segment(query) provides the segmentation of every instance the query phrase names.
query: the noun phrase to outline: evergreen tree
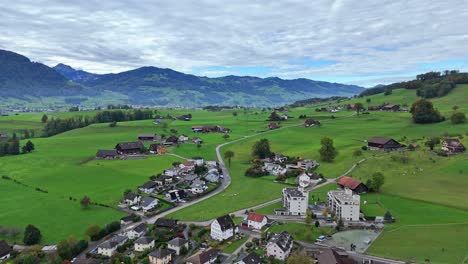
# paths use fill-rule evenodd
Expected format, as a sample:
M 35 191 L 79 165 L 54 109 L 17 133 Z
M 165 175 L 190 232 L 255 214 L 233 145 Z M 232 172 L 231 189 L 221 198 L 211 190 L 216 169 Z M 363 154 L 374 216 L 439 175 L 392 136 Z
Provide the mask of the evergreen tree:
M 48 120 L 48 116 L 45 114 L 44 114 L 41 119 L 42 124 L 43 123 L 46 123 Z
M 337 152 L 333 145 L 333 141 L 332 139 L 327 137 L 323 137 L 321 140 L 321 144 L 322 146 L 319 151 L 319 152 L 323 161 L 332 162 L 337 155 Z
M 40 230 L 36 227 L 30 224 L 25 228 L 23 241 L 25 245 L 34 245 L 39 243 L 42 237 Z
M 254 157 L 258 157 L 261 159 L 267 158 L 267 157 L 271 156 L 272 153 L 270 149 L 270 144 L 268 139 L 262 139 L 254 143 L 252 150 L 252 154 Z

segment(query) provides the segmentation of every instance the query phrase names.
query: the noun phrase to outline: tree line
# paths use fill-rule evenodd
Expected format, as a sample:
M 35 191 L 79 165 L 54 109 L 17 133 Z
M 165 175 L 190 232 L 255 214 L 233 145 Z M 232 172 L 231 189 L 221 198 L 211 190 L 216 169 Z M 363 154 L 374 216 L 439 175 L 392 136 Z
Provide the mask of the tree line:
M 32 152 L 35 148 L 34 144 L 29 140 L 21 147 L 20 144 L 20 140 L 17 136 L 14 132 L 12 138 L 4 140 L 0 140 L 0 156 L 11 155 L 15 155 L 24 154 Z

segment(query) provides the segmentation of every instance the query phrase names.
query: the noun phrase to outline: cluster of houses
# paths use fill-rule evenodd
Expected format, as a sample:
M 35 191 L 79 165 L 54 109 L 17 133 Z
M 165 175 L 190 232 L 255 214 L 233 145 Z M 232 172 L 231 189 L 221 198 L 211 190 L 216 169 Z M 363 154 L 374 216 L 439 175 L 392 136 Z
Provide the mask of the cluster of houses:
M 167 169 L 160 175 L 151 177 L 151 179 L 138 187 L 139 193 L 149 195 L 164 194 L 166 199 L 171 202 L 182 203 L 187 199 L 199 196 L 206 192 L 209 188 L 209 184 L 218 184 L 223 177 L 216 161 L 206 161 L 201 157 L 193 157 L 193 158 L 177 165 Z M 143 196 L 133 192 L 127 192 L 124 196 L 120 204 L 123 207 L 128 207 L 136 211 L 141 210 L 145 213 L 150 211 L 157 207 L 159 200 L 148 196 Z M 197 166 L 206 168 L 205 173 L 199 176 L 194 172 Z
M 408 147 L 391 138 L 381 137 L 375 137 L 367 140 L 367 149 L 370 150 L 393 151 L 399 151 L 404 150 Z M 443 140 L 441 146 L 441 150 L 447 153 L 451 154 L 462 153 L 466 150 L 465 146 L 461 143 L 459 139 L 452 139 L 448 138 Z
M 297 170 L 299 169 L 305 171 L 309 171 L 316 168 L 320 166 L 320 164 L 313 160 L 308 160 L 310 159 L 296 161 L 295 163 L 288 163 L 289 158 L 281 154 L 276 154 L 272 157 L 261 160 L 263 163 L 262 169 L 272 175 L 278 176 L 279 175 L 283 175 L 292 170 Z
M 216 125 L 204 125 L 202 126 L 192 126 L 192 132 L 197 133 L 230 133 L 231 131 L 231 130 L 222 126 Z
M 375 106 L 368 106 L 368 111 L 385 111 L 394 112 L 407 111 L 405 110 L 401 109 L 400 105 L 396 104 L 383 104 L 385 105 Z
M 331 106 L 326 106 L 328 107 L 324 107 L 318 108 L 317 107 L 316 112 L 328 112 L 335 113 L 339 112 L 342 108 L 343 107 Z

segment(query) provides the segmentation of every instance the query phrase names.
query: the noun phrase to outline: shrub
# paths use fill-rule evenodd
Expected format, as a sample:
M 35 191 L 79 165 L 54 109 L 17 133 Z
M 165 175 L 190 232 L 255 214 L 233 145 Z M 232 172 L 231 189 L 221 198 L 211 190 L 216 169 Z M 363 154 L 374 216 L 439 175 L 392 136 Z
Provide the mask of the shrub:
M 454 124 L 458 124 L 465 123 L 466 121 L 466 117 L 464 113 L 460 112 L 454 112 L 450 117 L 451 122 Z

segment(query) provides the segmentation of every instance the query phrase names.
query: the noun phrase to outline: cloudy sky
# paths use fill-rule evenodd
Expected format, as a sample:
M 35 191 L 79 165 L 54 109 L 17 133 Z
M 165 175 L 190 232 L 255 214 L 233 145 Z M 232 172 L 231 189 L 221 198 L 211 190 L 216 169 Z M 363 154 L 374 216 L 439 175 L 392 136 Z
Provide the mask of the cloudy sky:
M 285 78 L 305 78 L 370 86 L 380 83 L 387 83 L 411 78 L 418 73 L 433 70 L 453 69 L 468 70 L 468 9 L 464 0 L 431 1 L 424 0 L 384 1 L 365 0 L 263 1 L 144 1 L 57 1 L 28 1 L 16 0 L 0 6 L 0 48 L 14 51 L 51 66 L 61 62 L 78 68 L 97 73 L 119 72 L 142 66 L 154 66 L 173 69 L 198 75 L 213 76 L 233 75 L 274 76 Z

